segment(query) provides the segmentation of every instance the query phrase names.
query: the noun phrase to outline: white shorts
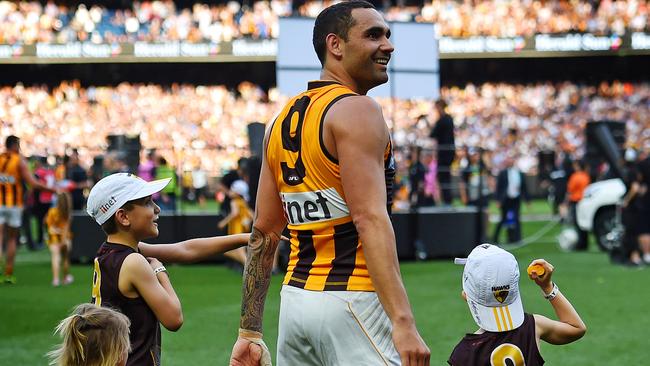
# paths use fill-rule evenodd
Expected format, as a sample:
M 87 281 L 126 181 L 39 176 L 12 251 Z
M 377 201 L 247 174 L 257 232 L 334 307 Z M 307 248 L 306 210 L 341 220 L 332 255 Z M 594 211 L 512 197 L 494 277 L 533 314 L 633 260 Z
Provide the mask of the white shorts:
M 277 366 L 342 366 L 353 365 L 358 366 L 401 365 L 401 361 L 392 341 L 392 325 L 375 292 L 343 291 L 311 291 L 285 285 L 281 291 L 281 303 L 280 307 Z
M 6 223 L 9 227 L 16 228 L 20 228 L 22 225 L 22 217 L 23 207 L 8 207 L 0 206 L 0 225 L 4 224 Z

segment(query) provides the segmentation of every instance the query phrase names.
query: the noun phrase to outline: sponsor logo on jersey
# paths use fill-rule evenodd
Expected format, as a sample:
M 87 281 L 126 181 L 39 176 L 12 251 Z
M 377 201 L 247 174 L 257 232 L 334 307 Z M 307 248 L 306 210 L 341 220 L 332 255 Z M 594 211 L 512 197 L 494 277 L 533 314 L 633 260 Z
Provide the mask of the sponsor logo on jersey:
M 345 217 L 349 216 L 349 210 L 346 203 L 334 188 L 329 189 L 314 191 L 294 193 L 280 193 L 283 205 L 285 216 L 288 222 L 293 225 L 298 225 L 326 221 Z

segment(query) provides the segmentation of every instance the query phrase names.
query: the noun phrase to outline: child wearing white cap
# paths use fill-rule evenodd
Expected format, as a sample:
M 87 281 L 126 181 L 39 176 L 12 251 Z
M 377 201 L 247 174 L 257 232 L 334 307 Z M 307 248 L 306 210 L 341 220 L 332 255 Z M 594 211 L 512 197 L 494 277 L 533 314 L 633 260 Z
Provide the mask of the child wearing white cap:
M 217 226 L 221 230 L 227 227 L 227 234 L 232 235 L 251 231 L 251 225 L 254 214 L 247 202 L 249 198 L 249 188 L 247 183 L 242 180 L 235 180 L 232 184 L 228 192 L 230 199 L 230 210 L 229 214 L 219 221 Z M 245 265 L 247 252 L 245 248 L 240 248 L 224 253 L 224 256 L 237 262 L 243 266 Z
M 448 361 L 451 366 L 479 366 L 506 365 L 506 359 L 514 366 L 535 366 L 545 364 L 539 350 L 540 339 L 552 344 L 566 344 L 577 340 L 585 334 L 586 327 L 577 312 L 555 284 L 551 280 L 554 267 L 543 259 L 535 259 L 530 266 L 529 277 L 541 288 L 543 296 L 551 303 L 559 321 L 550 319 L 542 315 L 525 313 L 523 307 L 519 291 L 519 268 L 515 257 L 510 253 L 496 246 L 488 244 L 481 244 L 472 250 L 467 259 L 456 259 L 456 263 L 465 265 L 462 280 L 463 289 L 462 294 L 466 300 L 471 314 L 479 328 L 474 334 L 467 334 L 454 349 Z
M 162 190 L 169 182 L 169 178 L 148 182 L 130 173 L 116 173 L 102 179 L 91 189 L 87 203 L 87 211 L 106 233 L 107 239 L 99 248 L 94 263 L 92 302 L 98 306 L 107 306 L 117 309 L 129 318 L 131 348 L 126 365 L 160 365 L 161 336 L 160 323 L 172 332 L 178 330 L 183 322 L 181 304 L 172 286 L 166 270 L 160 261 L 191 262 L 245 245 L 248 241 L 249 234 L 196 239 L 168 245 L 151 245 L 140 242 L 145 239 L 157 237 L 159 232 L 157 222 L 160 209 L 151 198 L 153 194 Z

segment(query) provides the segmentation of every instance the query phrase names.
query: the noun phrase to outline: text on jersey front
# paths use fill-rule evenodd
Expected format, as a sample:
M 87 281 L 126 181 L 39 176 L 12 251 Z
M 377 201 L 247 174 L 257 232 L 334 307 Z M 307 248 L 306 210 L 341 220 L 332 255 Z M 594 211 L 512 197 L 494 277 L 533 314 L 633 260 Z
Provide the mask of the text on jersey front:
M 280 193 L 286 218 L 289 223 L 293 225 L 299 225 L 332 220 L 349 216 L 349 210 L 345 201 L 333 187 L 323 190 L 293 193 Z

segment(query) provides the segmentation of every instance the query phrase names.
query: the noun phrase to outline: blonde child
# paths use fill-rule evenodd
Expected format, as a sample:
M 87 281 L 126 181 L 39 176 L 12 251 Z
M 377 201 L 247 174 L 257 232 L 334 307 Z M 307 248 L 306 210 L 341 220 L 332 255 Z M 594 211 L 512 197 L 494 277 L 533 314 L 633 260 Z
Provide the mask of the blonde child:
M 56 194 L 56 205 L 48 210 L 45 221 L 48 229 L 48 247 L 51 253 L 52 279 L 52 285 L 56 287 L 61 284 L 60 277 L 60 272 L 61 262 L 63 265 L 63 284 L 69 284 L 73 282 L 73 277 L 69 272 L 70 263 L 69 254 L 71 247 L 71 230 L 70 232 L 72 204 L 70 194 L 66 192 L 61 192 Z
M 61 321 L 55 330 L 63 339 L 63 343 L 46 355 L 50 358 L 49 365 L 64 366 L 121 366 L 125 365 L 130 348 L 129 335 L 130 320 L 124 315 L 107 307 L 100 307 L 90 304 L 81 304 L 76 307 L 70 316 Z

